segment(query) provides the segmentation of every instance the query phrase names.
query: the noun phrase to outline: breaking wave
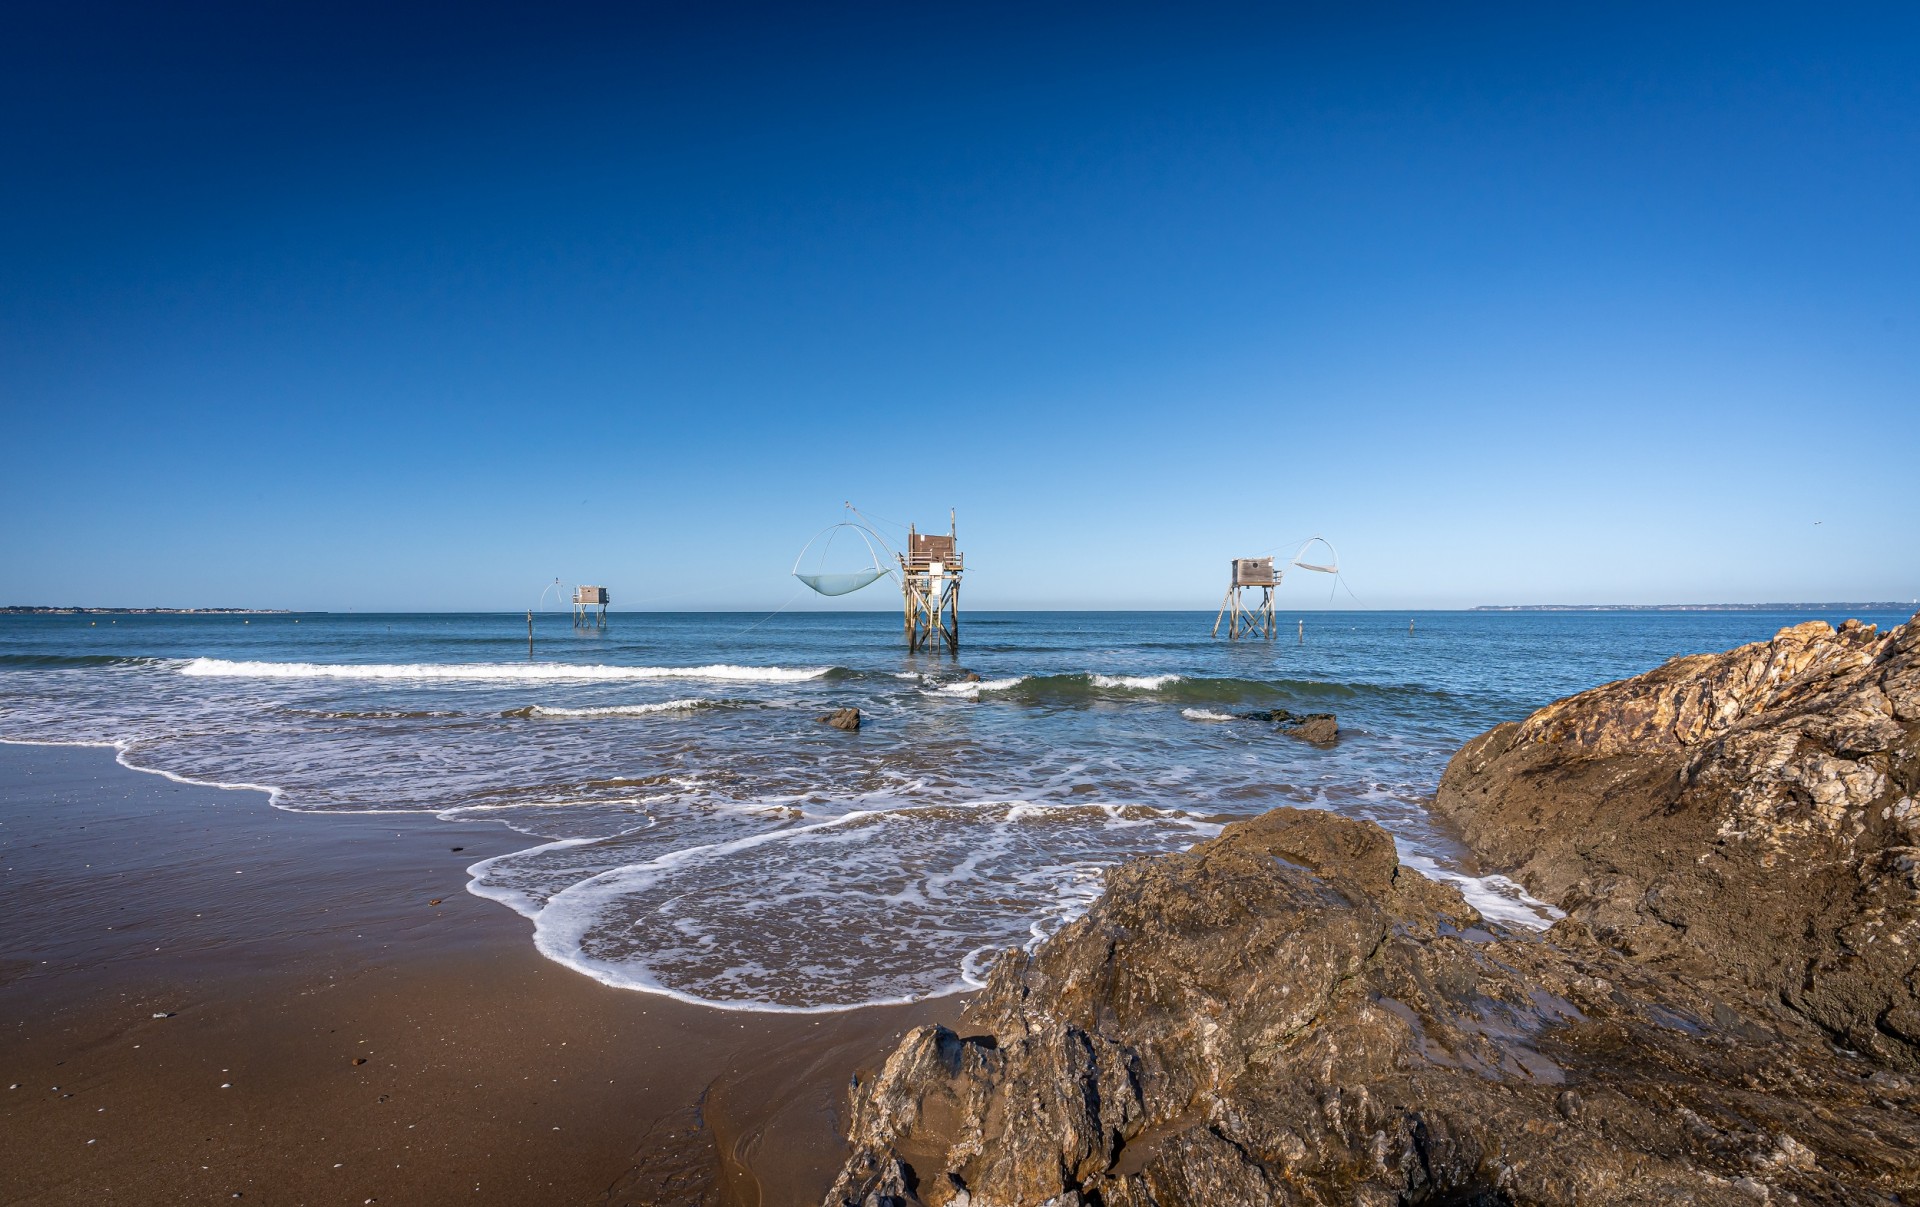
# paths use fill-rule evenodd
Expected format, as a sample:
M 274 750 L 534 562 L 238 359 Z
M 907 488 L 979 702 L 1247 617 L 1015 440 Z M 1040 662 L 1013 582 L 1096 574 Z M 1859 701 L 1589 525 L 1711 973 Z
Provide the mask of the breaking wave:
M 393 664 L 323 664 L 303 662 L 233 661 L 203 657 L 190 660 L 179 668 L 179 674 L 201 677 L 470 682 L 600 681 L 682 679 L 754 682 L 796 682 L 826 677 L 834 668 L 751 667 L 722 664 L 691 667 L 638 667 L 586 664 L 543 663 Z
M 1112 676 L 1092 673 L 1088 678 L 1091 685 L 1096 688 L 1121 689 L 1140 691 L 1157 691 L 1170 684 L 1182 682 L 1185 677 L 1177 674 L 1165 674 L 1146 676 Z
M 574 708 L 554 706 L 533 705 L 503 713 L 505 717 L 538 718 L 580 718 L 638 716 L 670 712 L 688 712 L 705 709 L 737 706 L 739 702 L 698 698 L 688 698 L 649 703 Z
M 954 685 L 1025 703 L 1066 705 L 1104 700 L 1149 699 L 1192 706 L 1250 704 L 1279 700 L 1310 701 L 1350 698 L 1361 690 L 1347 685 L 1295 680 L 1262 680 L 1227 677 L 1207 677 L 1164 674 L 1131 676 L 1096 673 L 1078 673 L 1024 677 L 978 684 Z

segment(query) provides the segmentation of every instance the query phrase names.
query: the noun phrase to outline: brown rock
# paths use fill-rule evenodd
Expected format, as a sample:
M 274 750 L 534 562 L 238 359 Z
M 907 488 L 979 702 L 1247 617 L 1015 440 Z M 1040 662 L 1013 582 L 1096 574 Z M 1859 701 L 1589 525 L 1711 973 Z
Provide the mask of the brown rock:
M 1333 744 L 1340 737 L 1336 716 L 1330 712 L 1306 715 L 1280 727 L 1282 732 L 1309 742 L 1322 745 Z
M 815 719 L 843 731 L 858 731 L 861 725 L 861 715 L 858 709 L 849 707 L 838 709 L 830 713 L 819 716 Z
M 1281 733 L 1320 745 L 1332 744 L 1339 738 L 1339 730 L 1336 715 L 1331 713 L 1297 714 L 1285 709 L 1272 709 L 1239 714 L 1242 719 L 1262 721 L 1273 724 Z
M 1095 908 L 1030 954 L 1005 953 L 964 1017 L 967 1035 L 936 1026 L 912 1031 L 852 1103 L 853 1153 L 826 1201 L 836 1207 L 919 1203 L 931 1207 L 1099 1204 L 1114 1207 L 1232 1204 L 1752 1204 L 1771 1194 L 1819 1203 L 1889 1202 L 1920 1184 L 1920 1099 L 1912 1082 L 1837 1055 L 1797 1018 L 1737 1012 L 1681 981 L 1645 969 L 1568 929 L 1562 946 L 1485 923 L 1456 892 L 1398 866 L 1390 837 L 1372 824 L 1290 807 L 1235 826 L 1189 852 L 1116 868 Z
M 1625 954 L 1713 983 L 1724 993 L 1783 1006 L 1817 1024 L 1841 1045 L 1905 1069 L 1920 1068 L 1920 766 L 1920 623 L 1910 621 L 1885 635 L 1852 620 L 1837 630 L 1817 621 L 1782 630 L 1774 639 L 1722 653 L 1675 659 L 1646 674 L 1581 693 L 1480 737 L 1457 753 L 1444 775 L 1434 807 L 1457 821 L 1474 849 Z

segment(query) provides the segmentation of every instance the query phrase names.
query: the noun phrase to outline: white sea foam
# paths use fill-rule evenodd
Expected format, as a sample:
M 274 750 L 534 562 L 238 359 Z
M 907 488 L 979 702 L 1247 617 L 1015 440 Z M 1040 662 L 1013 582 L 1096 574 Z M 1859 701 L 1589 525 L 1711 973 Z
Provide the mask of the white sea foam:
M 1442 867 L 1431 858 L 1402 851 L 1399 860 L 1431 879 L 1446 881 L 1454 885 L 1472 906 L 1484 916 L 1506 924 L 1532 930 L 1543 930 L 1565 916 L 1561 910 L 1528 894 L 1523 887 L 1506 876 L 1495 874 L 1476 877 Z
M 1181 715 L 1190 720 L 1206 722 L 1227 722 L 1239 719 L 1231 715 L 1204 708 L 1183 708 Z
M 508 662 L 512 651 L 480 644 L 195 644 L 208 658 L 168 658 L 133 667 L 6 669 L 0 733 L 41 741 L 106 738 L 129 767 L 189 783 L 264 790 L 275 805 L 305 812 L 419 812 L 467 822 L 496 822 L 528 836 L 521 851 L 471 867 L 472 890 L 539 920 L 547 954 L 610 983 L 735 1009 L 833 1010 L 871 1000 L 911 1000 L 977 985 L 997 952 L 1034 944 L 1086 912 L 1107 869 L 1123 859 L 1179 849 L 1219 829 L 1197 819 L 1245 816 L 1279 802 L 1315 806 L 1382 823 L 1399 839 L 1405 863 L 1456 885 L 1491 920 L 1518 927 L 1545 927 L 1558 913 L 1503 877 L 1448 872 L 1473 867 L 1421 805 L 1446 759 L 1444 726 L 1394 728 L 1326 754 L 1287 744 L 1249 750 L 1193 725 L 1231 721 L 1236 680 L 1202 698 L 1223 667 L 1201 662 L 1139 662 L 1124 648 L 1032 653 L 1017 675 L 959 684 L 956 670 L 863 654 L 837 679 L 823 644 L 759 648 L 651 640 L 645 644 L 605 641 L 545 650 L 585 664 Z M 810 723 L 831 684 L 833 701 L 874 710 L 873 733 L 854 743 Z M 1129 709 L 1012 710 L 969 702 L 1035 698 L 1133 704 Z M 734 708 L 739 724 L 703 725 L 701 707 Z M 731 657 L 763 657 L 782 666 L 735 666 Z M 1245 699 L 1267 706 L 1258 682 L 1246 683 Z
M 988 952 L 1035 944 L 1084 913 L 1097 895 L 1105 868 L 1134 853 L 1181 848 L 1219 829 L 1177 811 L 1138 806 L 1049 803 L 1016 800 L 852 811 L 825 821 L 781 825 L 718 841 L 660 849 L 672 836 L 653 832 L 634 837 L 651 856 L 580 878 L 567 873 L 576 859 L 587 865 L 611 852 L 549 847 L 530 855 L 559 863 L 552 893 L 533 886 L 528 858 L 513 855 L 476 867 L 475 892 L 507 902 L 535 917 L 535 942 L 543 954 L 605 983 L 730 1009 L 818 1012 L 947 994 L 976 985 Z
M 1118 688 L 1142 691 L 1156 691 L 1170 683 L 1181 681 L 1183 676 L 1176 674 L 1165 674 L 1145 676 L 1116 676 L 1100 674 L 1094 674 L 1089 677 L 1093 686 L 1110 689 Z
M 666 712 L 679 712 L 726 706 L 725 702 L 698 698 L 687 698 L 652 703 L 574 708 L 554 706 L 534 705 L 524 711 L 531 717 L 561 718 L 581 718 L 627 716 L 641 716 Z
M 644 667 L 550 663 L 390 664 L 322 664 L 303 662 L 232 661 L 205 657 L 190 660 L 179 668 L 179 674 L 202 677 L 483 682 L 640 680 L 681 679 L 758 682 L 795 682 L 821 678 L 833 668 L 750 667 L 722 664 L 692 667 Z
M 945 684 L 931 689 L 933 694 L 969 698 L 977 698 L 981 692 L 1005 691 L 1024 681 L 1024 675 L 999 679 Z

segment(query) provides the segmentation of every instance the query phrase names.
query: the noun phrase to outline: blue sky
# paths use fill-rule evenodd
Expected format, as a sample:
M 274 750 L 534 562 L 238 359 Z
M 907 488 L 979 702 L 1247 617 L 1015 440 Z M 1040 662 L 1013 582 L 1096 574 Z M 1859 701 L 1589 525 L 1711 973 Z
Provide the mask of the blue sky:
M 552 577 L 608 583 L 618 606 L 769 609 L 792 601 L 791 559 L 847 498 L 876 515 L 940 525 L 958 507 L 973 607 L 1215 607 L 1229 558 L 1322 532 L 1340 547 L 1351 605 L 1905 599 L 1920 593 L 1913 464 L 1920 391 L 1920 11 L 1910 6 L 1357 6 L 1297 8 L 827 8 L 798 12 L 686 5 L 576 10 L 263 6 L 14 6 L 0 51 L 0 602 L 448 610 L 525 608 Z M 1289 607 L 1325 604 L 1325 578 L 1284 587 Z M 822 606 L 892 607 L 885 585 Z

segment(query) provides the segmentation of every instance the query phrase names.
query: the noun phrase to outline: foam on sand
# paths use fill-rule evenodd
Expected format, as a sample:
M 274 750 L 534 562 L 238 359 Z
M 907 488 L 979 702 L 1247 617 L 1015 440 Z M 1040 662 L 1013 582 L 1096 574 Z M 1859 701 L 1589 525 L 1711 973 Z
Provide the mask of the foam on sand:
M 991 952 L 1035 943 L 1083 912 L 1096 895 L 1104 869 L 1135 853 L 1183 849 L 1220 828 L 1177 811 L 1139 806 L 998 801 L 848 812 L 828 821 L 784 825 L 736 838 L 667 850 L 561 887 L 534 911 L 536 945 L 545 955 L 606 983 L 730 1009 L 818 1012 L 942 995 L 971 988 Z M 517 857 L 505 857 L 480 870 L 473 891 L 528 909 L 543 897 L 515 876 Z M 587 851 L 546 848 L 541 857 L 569 862 Z M 652 843 L 666 838 L 665 827 L 634 838 Z
M 385 664 L 323 664 L 304 662 L 233 661 L 201 657 L 188 661 L 178 669 L 180 674 L 197 677 L 477 682 L 598 681 L 679 679 L 757 682 L 793 682 L 817 679 L 830 673 L 832 668 L 747 667 L 723 664 L 692 667 L 640 667 L 551 663 Z

